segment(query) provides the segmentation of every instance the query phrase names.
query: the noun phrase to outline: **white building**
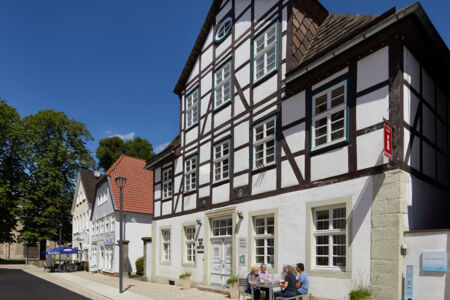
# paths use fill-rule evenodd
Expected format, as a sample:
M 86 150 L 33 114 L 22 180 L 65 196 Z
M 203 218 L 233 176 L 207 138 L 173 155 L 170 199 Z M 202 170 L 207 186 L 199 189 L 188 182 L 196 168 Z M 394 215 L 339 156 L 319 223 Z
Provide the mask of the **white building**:
M 344 299 L 354 285 L 365 282 L 371 283 L 376 299 L 401 299 L 404 261 L 401 251 L 406 230 L 449 227 L 449 106 L 448 74 L 443 71 L 450 66 L 449 51 L 418 3 L 399 11 L 392 9 L 377 17 L 368 15 L 341 15 L 329 13 L 318 1 L 274 0 L 218 0 L 213 3 L 175 89 L 180 99 L 180 131 L 173 143 L 146 164 L 154 173 L 154 210 L 151 272 L 153 281 L 169 282 L 189 269 L 193 283 L 224 286 L 231 275 L 245 276 L 252 265 L 266 263 L 271 273 L 280 274 L 283 265 L 304 262 L 310 278 L 310 292 L 320 299 Z M 384 123 L 393 127 L 393 158 L 389 159 L 384 156 Z
M 78 255 L 74 255 L 74 260 L 87 262 L 89 258 L 90 241 L 91 225 L 90 218 L 92 210 L 92 206 L 95 196 L 95 186 L 101 173 L 96 173 L 85 170 L 79 170 L 78 173 L 76 186 L 71 210 L 72 218 L 72 247 L 84 251 Z
M 119 216 L 120 204 L 120 191 L 115 181 L 116 178 L 121 176 L 127 178 L 126 184 L 123 189 L 124 233 L 123 241 L 126 245 L 128 256 L 123 258 L 129 272 L 136 272 L 135 262 L 138 258 L 143 256 L 143 243 L 142 238 L 151 236 L 153 201 L 153 172 L 144 169 L 145 165 L 144 160 L 122 155 L 99 180 L 96 186 L 95 200 L 91 217 L 92 229 L 90 267 L 94 266 L 102 273 L 117 275 L 119 271 L 119 252 L 120 230 Z

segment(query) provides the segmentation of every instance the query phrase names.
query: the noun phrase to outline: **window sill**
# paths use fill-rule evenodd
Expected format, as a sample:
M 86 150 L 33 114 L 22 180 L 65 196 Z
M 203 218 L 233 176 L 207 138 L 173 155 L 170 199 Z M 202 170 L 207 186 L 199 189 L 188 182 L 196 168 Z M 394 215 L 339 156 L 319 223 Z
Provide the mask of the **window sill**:
M 311 149 L 311 153 L 310 154 L 311 156 L 324 153 L 325 152 L 329 151 L 345 146 L 349 144 L 348 140 L 344 140 L 339 142 L 325 146 L 322 147 L 317 149 Z
M 184 131 L 186 133 L 192 130 L 193 128 L 197 127 L 198 123 L 197 121 L 196 123 L 195 123 L 189 127 L 185 128 Z
M 275 163 L 273 163 L 269 165 L 265 165 L 260 168 L 253 168 L 252 171 L 252 175 L 253 175 L 265 172 L 266 171 L 271 170 L 277 167 L 277 164 Z
M 310 276 L 322 277 L 331 278 L 350 279 L 352 278 L 352 272 L 350 271 L 342 271 L 330 269 L 310 269 L 312 270 L 307 270 L 307 274 Z
M 161 202 L 162 201 L 172 200 L 173 199 L 172 195 L 171 197 L 161 198 Z
M 171 265 L 171 261 L 161 261 L 160 263 L 161 265 L 165 265 L 170 266 Z
M 262 77 L 258 79 L 253 81 L 253 87 L 255 87 L 263 83 L 273 76 L 275 74 L 277 74 L 278 70 L 278 66 L 277 68 L 269 72 Z
M 183 196 L 188 196 L 196 193 L 197 192 L 196 188 L 195 190 L 187 191 L 183 193 L 185 195 Z
M 230 179 L 228 178 L 226 179 L 225 179 L 215 182 L 212 183 L 212 187 L 216 187 L 230 182 Z
M 213 112 L 214 114 L 219 112 L 224 109 L 230 105 L 231 105 L 232 102 L 231 99 L 226 102 L 217 107 L 215 107 Z
M 183 262 L 182 267 L 187 268 L 196 268 L 197 266 L 197 264 L 195 263 L 184 263 Z

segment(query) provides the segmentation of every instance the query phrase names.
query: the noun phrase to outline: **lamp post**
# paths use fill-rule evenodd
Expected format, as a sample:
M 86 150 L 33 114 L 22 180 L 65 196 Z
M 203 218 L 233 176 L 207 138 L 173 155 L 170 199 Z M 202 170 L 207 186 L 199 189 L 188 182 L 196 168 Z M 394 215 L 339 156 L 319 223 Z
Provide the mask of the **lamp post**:
M 120 231 L 119 252 L 119 292 L 122 293 L 123 289 L 123 270 L 123 218 L 123 189 L 125 186 L 127 179 L 124 177 L 120 177 L 115 178 L 116 183 L 120 190 L 120 215 L 119 219 L 120 225 Z
M 59 223 L 59 259 L 58 270 L 60 274 L 61 271 L 61 252 L 62 236 L 62 223 Z

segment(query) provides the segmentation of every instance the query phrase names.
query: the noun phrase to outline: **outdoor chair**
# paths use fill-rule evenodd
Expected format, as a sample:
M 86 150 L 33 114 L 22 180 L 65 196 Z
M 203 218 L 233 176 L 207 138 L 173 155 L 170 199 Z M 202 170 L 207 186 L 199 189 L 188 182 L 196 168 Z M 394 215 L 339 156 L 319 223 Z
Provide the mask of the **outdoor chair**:
M 252 299 L 252 296 L 247 295 L 245 291 L 246 282 L 246 278 L 239 278 L 238 281 L 238 292 L 239 290 L 238 299 L 240 300 L 241 298 L 241 288 L 242 290 L 242 297 L 244 300 L 248 299 Z

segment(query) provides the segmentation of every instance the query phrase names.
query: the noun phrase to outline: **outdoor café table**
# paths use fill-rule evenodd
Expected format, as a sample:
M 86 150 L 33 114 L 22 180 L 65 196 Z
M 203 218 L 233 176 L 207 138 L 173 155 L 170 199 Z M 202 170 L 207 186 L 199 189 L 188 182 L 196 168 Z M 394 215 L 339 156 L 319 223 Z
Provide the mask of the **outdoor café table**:
M 275 282 L 271 282 L 271 281 L 269 282 L 260 283 L 257 285 L 261 288 L 265 288 L 268 289 L 268 300 L 272 300 L 273 298 L 273 289 L 276 288 L 280 288 L 280 286 Z M 267 298 L 267 295 L 266 296 Z

